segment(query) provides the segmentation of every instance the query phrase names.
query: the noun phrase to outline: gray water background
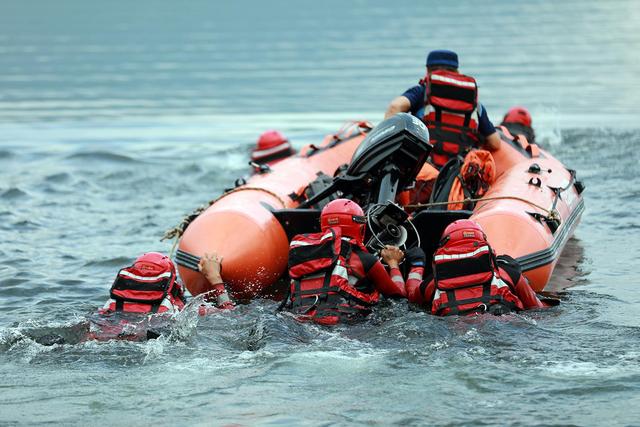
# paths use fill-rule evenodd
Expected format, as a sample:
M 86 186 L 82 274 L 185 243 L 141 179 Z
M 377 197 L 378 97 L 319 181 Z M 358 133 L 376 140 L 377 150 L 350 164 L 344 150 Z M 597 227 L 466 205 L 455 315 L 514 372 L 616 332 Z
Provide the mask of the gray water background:
M 638 266 L 640 128 L 637 103 L 640 96 L 640 3 L 633 1 L 491 1 L 479 3 L 410 2 L 160 1 L 1 1 L 0 8 L 0 425 L 48 423 L 67 425 L 225 425 L 640 425 L 640 306 Z M 42 346 L 32 337 L 50 332 L 72 336 L 105 300 L 116 270 L 144 251 L 171 249 L 158 239 L 185 214 L 214 197 L 245 172 L 248 149 L 260 132 L 271 127 L 285 132 L 297 146 L 316 142 L 351 118 L 379 121 L 388 102 L 422 77 L 427 50 L 446 47 L 459 52 L 462 70 L 478 78 L 481 98 L 495 123 L 511 105 L 522 104 L 531 110 L 540 141 L 585 181 L 587 211 L 549 286 L 566 290 L 561 307 L 499 318 L 434 318 L 395 302 L 384 304 L 365 325 L 323 329 L 273 315 L 276 303 L 258 300 L 231 313 L 201 318 L 188 309 L 176 321 L 171 334 L 145 343 L 119 342 Z

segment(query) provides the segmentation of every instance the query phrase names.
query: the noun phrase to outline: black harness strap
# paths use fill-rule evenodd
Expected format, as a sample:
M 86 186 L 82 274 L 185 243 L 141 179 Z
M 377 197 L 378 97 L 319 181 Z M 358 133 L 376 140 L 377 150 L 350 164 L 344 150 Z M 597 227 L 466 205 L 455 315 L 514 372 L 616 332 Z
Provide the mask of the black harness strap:
M 148 292 L 160 291 L 165 292 L 167 291 L 171 283 L 171 279 L 165 279 L 153 282 L 145 283 L 141 283 L 132 279 L 128 279 L 120 278 L 113 285 L 112 289 L 117 290 L 132 290 Z
M 450 310 L 449 314 L 452 315 L 456 315 L 459 313 L 458 304 L 456 300 L 455 291 L 451 290 L 447 290 L 449 291 L 446 291 L 447 299 L 447 303 L 442 305 L 440 308 L 440 312 L 441 311 L 446 308 L 450 308 Z
M 470 124 L 471 118 L 471 113 L 467 113 L 466 115 L 465 113 L 465 118 L 463 126 L 464 127 L 468 128 Z
M 451 309 L 448 315 L 462 315 L 474 312 L 484 312 L 488 310 L 491 305 L 504 303 L 501 295 L 491 296 L 491 280 L 482 284 L 482 295 L 479 297 L 460 300 L 456 299 L 455 290 L 451 289 L 446 289 L 447 302 L 441 305 L 438 311 L 441 312 L 447 308 Z M 460 306 L 471 304 L 480 303 L 477 307 L 473 307 L 468 309 L 460 310 Z M 469 286 L 465 286 L 465 288 L 471 288 L 479 285 L 471 285 Z
M 475 142 L 469 137 L 469 133 L 475 134 L 476 131 L 467 127 L 437 123 L 429 126 L 430 138 L 434 145 L 433 151 L 439 154 L 451 154 L 443 150 L 443 144 L 446 142 L 456 144 L 459 148 L 458 154 L 463 155 L 473 147 Z
M 287 290 L 285 295 L 282 301 L 278 306 L 276 309 L 276 313 L 281 311 L 287 306 L 292 307 L 291 296 L 291 286 L 287 286 Z M 292 280 L 295 282 L 300 282 L 297 280 Z
M 125 302 L 132 303 L 137 303 L 146 305 L 150 306 L 149 313 L 157 313 L 164 299 L 160 301 L 156 301 L 152 303 L 150 301 L 146 301 L 131 299 L 127 299 L 125 300 L 121 298 L 115 297 L 115 312 L 124 312 L 124 306 Z

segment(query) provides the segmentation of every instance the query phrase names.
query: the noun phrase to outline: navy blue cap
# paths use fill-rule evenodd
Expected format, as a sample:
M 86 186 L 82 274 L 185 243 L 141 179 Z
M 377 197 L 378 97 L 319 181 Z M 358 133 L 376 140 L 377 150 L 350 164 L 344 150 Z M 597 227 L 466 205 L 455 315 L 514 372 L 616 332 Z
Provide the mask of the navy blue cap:
M 458 57 L 456 53 L 452 51 L 448 50 L 432 50 L 428 55 L 426 63 L 426 67 L 437 66 L 446 66 L 456 68 L 459 66 L 458 61 Z

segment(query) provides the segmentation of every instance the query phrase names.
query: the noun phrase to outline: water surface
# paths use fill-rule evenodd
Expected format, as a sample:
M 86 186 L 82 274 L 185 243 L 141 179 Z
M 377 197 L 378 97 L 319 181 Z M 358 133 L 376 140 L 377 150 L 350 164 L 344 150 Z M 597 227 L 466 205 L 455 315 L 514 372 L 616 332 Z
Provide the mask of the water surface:
M 638 173 L 640 134 L 636 114 L 640 80 L 638 6 L 635 1 L 489 2 L 474 9 L 466 4 L 362 2 L 188 2 L 152 1 L 95 3 L 5 0 L 0 7 L 0 330 L 0 424 L 129 424 L 358 425 L 638 425 L 640 417 L 640 333 L 638 281 Z M 103 304 L 116 271 L 145 250 L 169 251 L 171 244 L 158 239 L 194 208 L 209 201 L 245 173 L 248 148 L 263 129 L 276 128 L 288 135 L 297 147 L 315 142 L 351 118 L 379 121 L 389 100 L 421 79 L 426 51 L 437 48 L 457 49 L 463 70 L 478 78 L 481 98 L 495 123 L 512 104 L 529 106 L 540 141 L 585 181 L 587 210 L 549 285 L 566 289 L 561 307 L 499 318 L 434 318 L 398 302 L 387 302 L 363 325 L 327 329 L 301 324 L 274 313 L 276 302 L 256 301 L 231 313 L 200 319 L 192 309 L 177 317 L 170 334 L 146 343 L 119 342 L 41 345 L 36 338 L 55 332 L 71 340 L 81 335 L 88 316 Z

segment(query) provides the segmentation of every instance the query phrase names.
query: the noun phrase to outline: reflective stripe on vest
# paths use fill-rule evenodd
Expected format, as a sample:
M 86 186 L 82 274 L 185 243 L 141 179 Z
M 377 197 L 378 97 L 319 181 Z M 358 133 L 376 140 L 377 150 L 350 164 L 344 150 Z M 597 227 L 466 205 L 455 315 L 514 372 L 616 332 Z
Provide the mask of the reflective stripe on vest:
M 482 246 L 475 250 L 475 251 L 457 254 L 442 254 L 434 256 L 434 261 L 452 260 L 456 260 L 474 257 L 482 253 L 489 252 L 490 250 L 489 246 Z
M 158 281 L 163 278 L 167 278 L 171 277 L 172 273 L 170 272 L 166 272 L 156 276 L 148 277 L 136 275 L 125 270 L 121 270 L 119 273 L 120 275 L 140 281 L 147 282 L 151 282 Z

